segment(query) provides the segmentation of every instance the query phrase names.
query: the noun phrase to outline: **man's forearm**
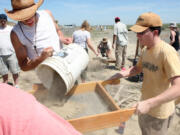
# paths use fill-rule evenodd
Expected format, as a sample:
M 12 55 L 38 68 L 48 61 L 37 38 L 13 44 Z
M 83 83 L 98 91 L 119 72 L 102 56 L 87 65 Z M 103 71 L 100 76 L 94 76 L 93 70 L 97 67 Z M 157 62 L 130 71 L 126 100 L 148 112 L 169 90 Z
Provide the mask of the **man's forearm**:
M 30 60 L 30 59 L 25 62 L 20 66 L 23 71 L 28 71 L 36 68 L 41 62 L 45 60 L 45 58 L 41 57 L 39 57 L 33 60 Z
M 114 44 L 116 40 L 116 35 L 113 35 L 113 43 L 111 44 Z
M 127 77 L 134 76 L 141 72 L 142 71 L 135 66 L 134 66 L 132 67 L 127 70 L 121 72 L 121 74 L 124 76 L 122 77 Z

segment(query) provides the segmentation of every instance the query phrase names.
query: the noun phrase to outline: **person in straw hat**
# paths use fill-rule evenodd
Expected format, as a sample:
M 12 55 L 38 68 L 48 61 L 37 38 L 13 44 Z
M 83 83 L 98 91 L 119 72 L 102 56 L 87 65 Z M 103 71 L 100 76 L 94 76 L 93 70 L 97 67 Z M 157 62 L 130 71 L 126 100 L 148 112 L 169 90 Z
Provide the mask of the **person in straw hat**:
M 98 46 L 97 45 L 97 49 L 98 53 L 101 53 L 102 57 L 112 58 L 111 57 L 111 44 L 109 40 L 105 37 L 100 41 L 100 42 Z
M 169 25 L 170 31 L 170 45 L 172 45 L 175 49 L 177 52 L 179 49 L 179 40 L 180 42 L 179 37 L 179 32 L 177 28 L 177 26 L 175 22 L 171 22 Z
M 52 56 L 54 50 L 55 51 L 59 51 L 60 49 L 60 41 L 65 44 L 68 44 L 72 42 L 72 40 L 73 39 L 64 37 L 57 24 L 56 23 L 52 14 L 49 10 L 39 10 L 38 12 L 38 8 L 42 5 L 43 1 L 44 0 L 40 0 L 36 3 L 32 0 L 11 0 L 11 4 L 13 9 L 9 11 L 6 8 L 5 11 L 8 17 L 18 22 L 14 27 L 11 33 L 11 40 L 17 56 L 19 64 L 22 70 L 26 71 L 29 70 L 33 69 L 48 57 Z
M 145 46 L 139 59 L 136 65 L 130 68 L 125 71 L 121 71 L 117 73 L 108 79 L 117 79 L 136 75 L 141 72 L 145 73 L 144 74 L 143 82 L 141 90 L 142 95 L 141 96 L 141 101 L 137 103 L 134 107 L 135 107 L 135 113 L 138 114 L 139 124 L 143 135 L 167 135 L 167 131 L 172 117 L 175 109 L 175 105 L 174 100 L 180 96 L 180 61 L 178 56 L 174 48 L 165 42 L 161 40 L 160 36 L 162 24 L 162 22 L 159 15 L 151 12 L 147 12 L 140 15 L 137 20 L 135 25 L 129 28 L 136 33 L 140 44 Z

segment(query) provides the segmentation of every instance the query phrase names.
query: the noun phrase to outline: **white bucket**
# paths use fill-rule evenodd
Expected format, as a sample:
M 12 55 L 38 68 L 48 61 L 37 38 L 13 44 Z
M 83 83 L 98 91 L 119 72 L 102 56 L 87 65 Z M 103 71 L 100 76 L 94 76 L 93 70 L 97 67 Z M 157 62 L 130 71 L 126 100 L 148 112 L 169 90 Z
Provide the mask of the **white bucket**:
M 52 57 L 50 57 L 45 60 L 40 64 L 38 66 L 36 69 L 37 74 L 39 78 L 43 84 L 47 89 L 50 89 L 52 84 L 53 84 L 54 75 L 55 71 L 59 76 L 65 85 L 66 87 L 66 92 L 67 92 L 73 87 L 75 82 L 78 78 L 83 70 L 87 67 L 89 61 L 89 57 L 86 51 L 82 47 L 74 43 L 69 45 L 68 46 L 63 48 L 60 52 L 55 53 Z M 58 83 L 61 84 L 62 84 L 62 82 Z

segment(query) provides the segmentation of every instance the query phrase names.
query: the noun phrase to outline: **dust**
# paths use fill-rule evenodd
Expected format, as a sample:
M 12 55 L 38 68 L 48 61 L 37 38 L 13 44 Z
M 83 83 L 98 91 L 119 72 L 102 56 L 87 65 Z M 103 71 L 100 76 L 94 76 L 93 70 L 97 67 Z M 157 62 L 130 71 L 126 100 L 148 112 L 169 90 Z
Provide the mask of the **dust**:
M 93 58 L 93 59 L 89 61 L 88 68 L 88 72 L 95 72 L 100 71 L 104 69 L 105 69 L 106 65 L 104 61 L 103 63 L 103 59 L 99 57 L 97 57 Z M 104 60 L 105 62 L 105 59 Z
M 62 78 L 54 71 L 53 76 L 53 80 L 49 90 L 41 90 L 37 91 L 34 95 L 38 101 L 45 105 L 47 107 L 51 110 L 53 111 L 62 117 L 66 119 L 68 119 L 72 117 L 77 113 L 81 111 L 84 107 L 84 105 L 76 102 L 70 101 L 68 101 L 68 97 L 65 96 L 66 92 L 66 86 Z

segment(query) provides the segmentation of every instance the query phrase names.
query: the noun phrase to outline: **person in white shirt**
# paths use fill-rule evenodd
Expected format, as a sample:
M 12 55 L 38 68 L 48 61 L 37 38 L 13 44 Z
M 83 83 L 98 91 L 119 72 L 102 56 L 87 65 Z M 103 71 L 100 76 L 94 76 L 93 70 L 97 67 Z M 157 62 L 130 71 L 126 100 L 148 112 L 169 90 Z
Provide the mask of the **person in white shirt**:
M 97 57 L 98 55 L 98 54 L 94 48 L 91 41 L 91 36 L 89 30 L 90 32 L 90 27 L 89 23 L 85 20 L 82 24 L 80 29 L 74 32 L 72 36 L 73 38 L 73 43 L 75 43 L 79 45 L 86 50 L 87 54 L 88 52 L 88 48 L 90 48 Z M 86 78 L 86 74 L 87 68 L 82 72 L 81 77 L 81 79 L 84 84 Z
M 18 60 L 20 66 L 23 71 L 26 71 L 31 70 L 37 67 L 44 60 L 52 55 L 54 51 L 59 51 L 60 49 L 60 41 L 65 44 L 69 44 L 73 42 L 71 38 L 64 37 L 63 33 L 60 30 L 52 14 L 49 10 L 43 10 L 37 11 L 37 10 L 42 4 L 44 0 L 39 0 L 39 2 L 35 3 L 34 0 L 30 0 L 26 1 L 22 0 L 16 1 L 17 0 L 12 0 L 11 2 L 13 10 L 9 11 L 5 9 L 7 16 L 13 20 L 18 21 L 18 22 L 14 27 L 11 33 L 11 40 L 15 50 Z
M 116 17 L 115 20 L 114 28 L 113 39 L 112 48 L 114 48 L 115 41 L 116 43 L 116 48 L 115 52 L 116 62 L 115 68 L 119 70 L 125 70 L 125 60 L 127 47 L 128 41 L 128 35 L 127 37 L 128 32 L 127 27 L 124 23 L 120 22 L 120 18 L 118 17 Z
M 12 74 L 15 87 L 18 87 L 18 79 L 19 75 L 17 74 L 21 71 L 20 70 L 17 59 L 15 52 L 10 39 L 10 33 L 12 29 L 12 27 L 8 25 L 7 24 L 7 16 L 4 14 L 0 14 L 0 42 L 1 40 L 0 47 L 0 74 L 1 74 L 3 79 L 3 83 L 8 83 L 8 75 L 9 69 Z

